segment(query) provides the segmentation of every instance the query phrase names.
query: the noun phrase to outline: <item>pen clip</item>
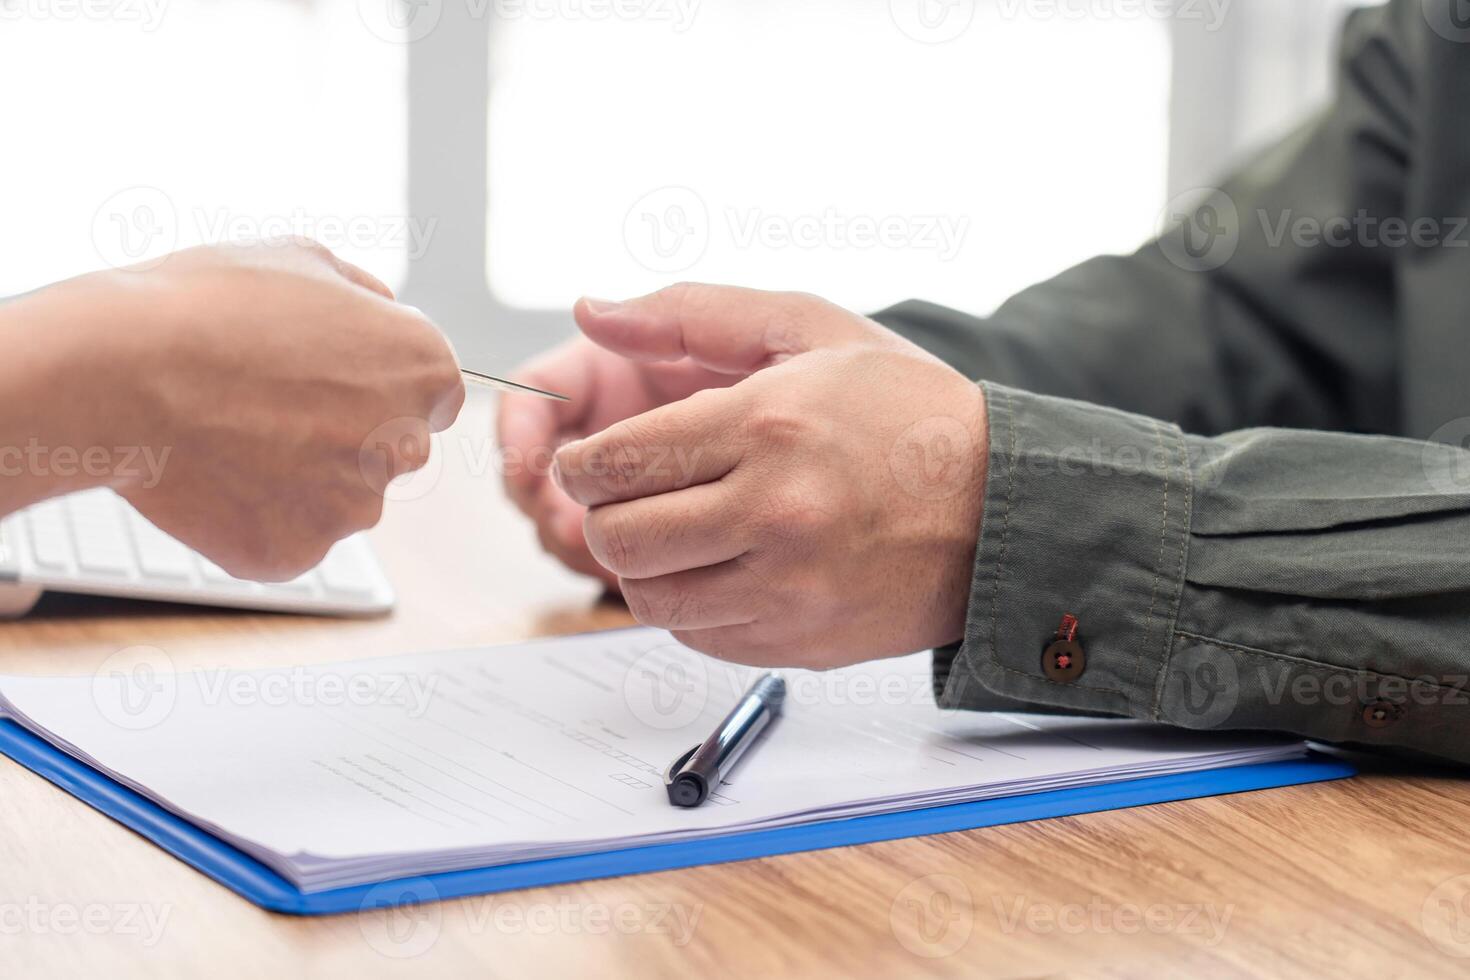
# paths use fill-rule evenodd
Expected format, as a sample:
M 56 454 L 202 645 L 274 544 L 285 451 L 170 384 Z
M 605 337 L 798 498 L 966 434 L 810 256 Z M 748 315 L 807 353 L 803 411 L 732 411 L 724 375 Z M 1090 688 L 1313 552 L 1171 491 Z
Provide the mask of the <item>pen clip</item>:
M 668 767 L 664 774 L 664 779 L 666 786 L 672 783 L 676 776 L 704 743 L 697 743 L 673 761 Z

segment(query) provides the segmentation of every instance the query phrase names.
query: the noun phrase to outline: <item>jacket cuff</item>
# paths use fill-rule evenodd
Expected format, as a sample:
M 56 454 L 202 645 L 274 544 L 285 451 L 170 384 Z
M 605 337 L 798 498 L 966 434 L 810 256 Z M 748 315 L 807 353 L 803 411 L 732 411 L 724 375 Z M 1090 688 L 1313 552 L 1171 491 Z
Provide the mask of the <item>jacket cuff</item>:
M 1184 436 L 1179 427 L 1123 412 L 987 383 L 989 471 L 964 641 L 951 660 L 943 651 L 936 654 L 936 679 L 943 707 L 995 709 L 998 697 L 1009 702 L 1075 712 L 1157 718 L 1161 674 L 1180 604 L 1193 499 L 1191 468 Z

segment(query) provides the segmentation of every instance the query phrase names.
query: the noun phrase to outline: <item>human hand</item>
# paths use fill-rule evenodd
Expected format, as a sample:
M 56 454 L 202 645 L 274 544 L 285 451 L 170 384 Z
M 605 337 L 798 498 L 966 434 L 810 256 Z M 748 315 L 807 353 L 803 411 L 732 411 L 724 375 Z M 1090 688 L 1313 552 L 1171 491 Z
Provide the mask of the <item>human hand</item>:
M 556 451 L 553 475 L 569 498 L 587 509 L 583 531 L 592 556 L 618 579 L 630 608 L 641 623 L 670 629 L 682 643 L 712 655 L 754 664 L 829 667 L 941 645 L 962 637 L 981 515 L 988 441 L 983 393 L 973 382 L 878 324 L 810 296 L 684 284 L 578 320 L 588 335 L 611 351 L 642 363 L 672 360 L 742 381 L 732 387 L 703 389 L 621 421 Z
M 170 453 L 155 486 L 130 478 L 112 485 L 153 523 L 239 577 L 286 580 L 316 565 L 335 541 L 378 522 L 388 481 L 427 462 L 430 431 L 446 428 L 457 415 L 465 395 L 456 360 L 444 336 L 419 311 L 397 304 L 386 286 L 312 242 L 292 241 L 183 250 L 153 268 L 102 273 L 70 282 L 73 305 L 90 309 L 92 323 L 106 316 L 105 335 L 95 339 L 106 367 L 93 373 L 106 386 L 99 396 L 106 418 L 95 423 L 119 444 L 162 447 Z
M 497 425 L 504 461 L 504 481 L 509 497 L 534 521 L 543 548 L 574 570 L 600 579 L 616 589 L 619 577 L 597 562 L 588 550 L 582 527 L 586 508 L 571 499 L 548 478 L 554 451 L 563 443 L 599 432 L 615 423 L 681 399 L 704 388 L 729 386 L 749 374 L 751 369 L 728 370 L 712 368 L 696 360 L 668 352 L 637 360 L 616 352 L 627 324 L 620 317 L 603 312 L 616 305 L 584 298 L 574 306 L 574 316 L 584 333 L 526 364 L 514 376 L 517 381 L 568 395 L 570 401 L 558 402 L 514 393 L 502 395 Z

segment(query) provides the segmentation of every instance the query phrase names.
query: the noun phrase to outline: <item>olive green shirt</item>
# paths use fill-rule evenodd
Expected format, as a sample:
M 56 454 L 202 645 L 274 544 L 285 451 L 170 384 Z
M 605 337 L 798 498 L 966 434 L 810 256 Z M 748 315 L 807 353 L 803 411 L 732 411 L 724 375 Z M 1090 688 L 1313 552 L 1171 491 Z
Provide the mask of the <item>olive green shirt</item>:
M 1278 730 L 1329 742 L 1407 749 L 1470 762 L 1470 418 L 1470 24 L 1455 0 L 1397 0 L 1349 19 L 1333 105 L 1180 215 L 1167 232 L 1132 256 L 1097 258 L 1019 294 L 984 320 L 920 302 L 901 303 L 876 317 L 985 384 L 989 412 L 989 468 L 964 643 L 935 655 L 936 694 L 947 707 L 1099 713 L 1155 720 L 1192 728 Z

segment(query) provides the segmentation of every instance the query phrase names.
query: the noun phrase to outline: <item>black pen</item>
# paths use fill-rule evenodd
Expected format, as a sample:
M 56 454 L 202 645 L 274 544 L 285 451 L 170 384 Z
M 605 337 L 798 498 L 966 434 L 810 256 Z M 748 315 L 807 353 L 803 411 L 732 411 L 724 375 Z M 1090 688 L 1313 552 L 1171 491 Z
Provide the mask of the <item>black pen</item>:
M 742 755 L 780 712 L 785 695 L 785 682 L 774 673 L 766 673 L 756 680 L 711 736 L 682 755 L 670 765 L 665 775 L 666 789 L 672 806 L 693 807 L 704 802 Z

